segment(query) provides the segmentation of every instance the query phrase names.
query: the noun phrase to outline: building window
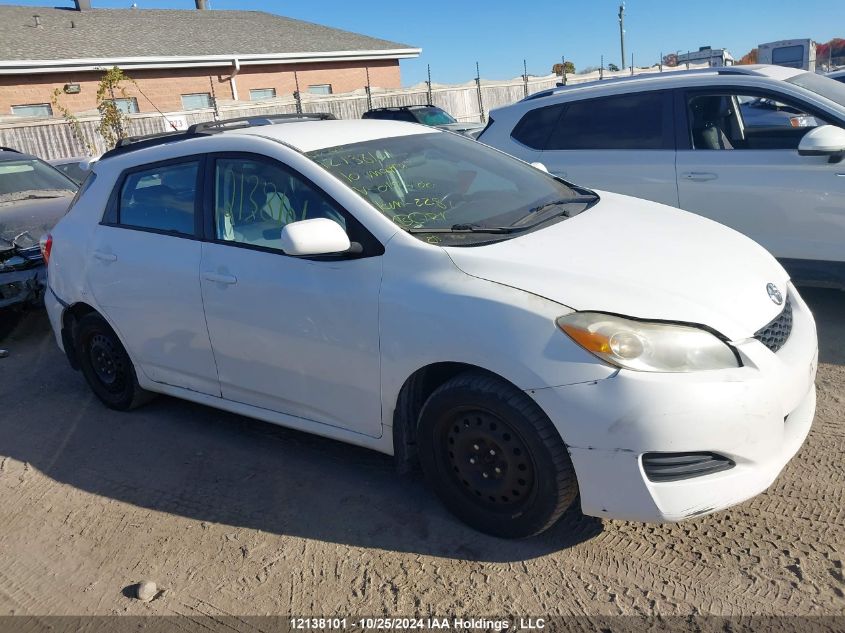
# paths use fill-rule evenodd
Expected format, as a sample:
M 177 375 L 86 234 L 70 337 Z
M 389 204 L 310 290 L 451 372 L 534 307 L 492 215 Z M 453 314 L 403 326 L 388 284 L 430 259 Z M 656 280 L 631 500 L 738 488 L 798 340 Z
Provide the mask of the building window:
M 186 94 L 181 96 L 183 110 L 191 110 L 208 108 L 212 108 L 212 99 L 210 93 L 194 93 L 192 94 Z
M 52 106 L 46 103 L 43 104 L 12 105 L 11 110 L 12 114 L 17 116 L 34 117 L 49 117 L 53 115 Z
M 249 93 L 251 101 L 257 101 L 269 99 L 272 99 L 276 97 L 276 88 L 260 88 L 258 89 L 250 89 Z
M 138 113 L 139 111 L 137 100 L 134 96 L 129 98 L 118 98 L 113 100 L 119 111 L 128 114 L 134 113 Z
M 332 94 L 332 88 L 331 84 L 320 84 L 318 85 L 309 85 L 307 91 L 313 94 L 320 94 L 327 95 Z

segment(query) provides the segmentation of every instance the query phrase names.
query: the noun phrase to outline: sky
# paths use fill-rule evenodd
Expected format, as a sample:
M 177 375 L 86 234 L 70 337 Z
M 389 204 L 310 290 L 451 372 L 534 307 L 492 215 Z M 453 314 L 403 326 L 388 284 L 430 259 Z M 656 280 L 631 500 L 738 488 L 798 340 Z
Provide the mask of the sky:
M 563 55 L 579 69 L 600 64 L 602 54 L 606 63 L 620 64 L 618 0 L 553 0 L 469 2 L 465 0 L 319 0 L 288 2 L 252 0 L 208 0 L 211 8 L 267 11 L 423 48 L 420 58 L 401 61 L 403 85 L 411 85 L 426 80 L 426 65 L 430 65 L 434 83 L 458 83 L 474 79 L 477 60 L 483 79 L 504 79 L 521 76 L 525 59 L 529 74 L 547 75 Z M 780 0 L 699 0 L 695 2 L 671 0 L 631 0 L 626 3 L 626 64 L 633 52 L 635 65 L 657 63 L 661 53 L 696 50 L 701 46 L 726 47 L 737 59 L 761 42 L 810 37 L 821 43 L 835 37 L 845 37 L 845 3 L 840 0 L 803 0 L 799 2 Z M 139 8 L 195 8 L 193 0 L 135 0 Z M 0 4 L 39 6 L 73 6 L 72 0 L 0 0 Z M 129 8 L 133 0 L 92 0 L 93 8 Z

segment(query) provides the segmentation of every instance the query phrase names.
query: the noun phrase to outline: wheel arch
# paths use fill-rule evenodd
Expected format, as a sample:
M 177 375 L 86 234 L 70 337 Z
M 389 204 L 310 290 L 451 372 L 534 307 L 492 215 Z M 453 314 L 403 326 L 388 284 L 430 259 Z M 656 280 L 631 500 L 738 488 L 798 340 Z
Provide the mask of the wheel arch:
M 76 328 L 79 321 L 85 316 L 92 313 L 100 314 L 94 307 L 84 302 L 78 302 L 68 306 L 63 310 L 61 336 L 65 354 L 71 366 L 75 370 L 80 370 L 78 351 L 76 348 Z
M 497 373 L 475 364 L 453 361 L 431 363 L 416 370 L 405 380 L 398 394 L 393 414 L 392 427 L 394 455 L 398 472 L 407 473 L 414 469 L 417 463 L 417 447 L 416 440 L 417 424 L 421 410 L 427 399 L 438 387 L 459 374 L 471 371 L 485 374 L 508 383 L 519 389 L 512 381 Z

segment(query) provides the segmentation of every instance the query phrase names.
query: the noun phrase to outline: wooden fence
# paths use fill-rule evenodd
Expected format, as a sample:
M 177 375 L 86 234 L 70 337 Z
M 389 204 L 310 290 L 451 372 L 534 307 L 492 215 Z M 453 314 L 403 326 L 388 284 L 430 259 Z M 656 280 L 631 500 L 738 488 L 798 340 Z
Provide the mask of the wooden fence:
M 82 156 L 87 153 L 85 146 L 75 137 L 69 124 L 62 118 L 32 119 L 7 117 L 0 120 L 0 146 L 7 146 L 48 159 Z M 431 101 L 451 114 L 459 121 L 482 121 L 477 84 L 473 81 L 465 84 L 445 86 L 433 84 L 431 92 Z M 355 92 L 336 95 L 302 95 L 302 111 L 307 112 L 329 112 L 342 119 L 358 119 L 370 106 L 364 89 Z M 220 118 L 229 118 L 267 114 L 296 113 L 297 103 L 291 95 L 261 102 L 219 102 L 217 108 Z M 526 82 L 521 78 L 502 81 L 482 81 L 481 86 L 481 103 L 484 118 L 493 109 L 514 103 L 526 95 Z M 373 90 L 370 100 L 373 108 L 427 103 L 428 93 L 425 83 L 414 87 L 395 90 Z M 128 134 L 133 136 L 158 133 L 170 130 L 165 116 L 157 113 L 130 114 Z M 97 131 L 99 120 L 97 116 L 78 116 L 83 136 L 99 155 L 107 149 Z M 183 117 L 188 125 L 211 120 L 216 116 L 213 108 L 180 112 L 167 112 L 166 117 Z M 527 90 L 529 94 L 554 87 L 561 77 L 554 75 L 543 77 L 528 77 Z M 598 72 L 587 75 L 570 75 L 566 83 L 578 83 L 599 79 Z M 621 71 L 616 73 L 604 72 L 605 79 L 628 75 L 630 71 Z M 657 67 L 649 69 L 637 69 L 635 73 L 656 72 Z

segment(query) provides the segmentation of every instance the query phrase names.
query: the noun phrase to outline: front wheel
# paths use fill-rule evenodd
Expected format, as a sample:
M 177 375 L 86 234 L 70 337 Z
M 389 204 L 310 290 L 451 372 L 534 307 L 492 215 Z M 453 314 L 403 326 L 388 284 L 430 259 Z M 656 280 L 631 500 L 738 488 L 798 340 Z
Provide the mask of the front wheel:
M 572 503 L 577 495 L 577 481 L 566 447 L 548 418 L 533 400 L 514 386 L 498 378 L 478 372 L 467 372 L 451 379 L 434 391 L 425 404 L 421 413 L 417 434 L 421 464 L 427 479 L 448 509 L 473 528 L 498 537 L 519 538 L 534 535 L 550 527 Z
M 104 319 L 96 314 L 88 314 L 81 318 L 77 325 L 75 343 L 82 372 L 95 395 L 109 408 L 125 411 L 137 407 L 151 399 L 153 395 L 139 386 L 133 365 L 125 349 L 115 333 Z

